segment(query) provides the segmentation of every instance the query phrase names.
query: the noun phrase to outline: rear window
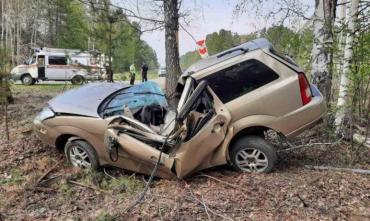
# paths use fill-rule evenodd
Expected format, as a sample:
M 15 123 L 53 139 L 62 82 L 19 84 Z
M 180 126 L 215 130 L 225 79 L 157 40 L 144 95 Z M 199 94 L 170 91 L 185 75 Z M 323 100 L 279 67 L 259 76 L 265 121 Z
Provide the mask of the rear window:
M 209 83 L 210 86 L 223 103 L 226 103 L 250 92 L 260 87 L 273 81 L 279 77 L 274 71 L 259 61 L 254 59 L 248 60 L 215 73 L 210 75 L 205 78 Z
M 49 60 L 48 60 L 50 65 L 67 65 L 67 59 L 66 57 L 58 56 L 49 56 Z

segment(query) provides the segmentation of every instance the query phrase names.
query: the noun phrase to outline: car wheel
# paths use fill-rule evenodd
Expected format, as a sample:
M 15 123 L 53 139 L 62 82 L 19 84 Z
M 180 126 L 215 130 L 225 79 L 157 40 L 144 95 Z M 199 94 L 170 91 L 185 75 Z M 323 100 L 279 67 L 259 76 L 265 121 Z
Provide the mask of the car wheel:
M 277 160 L 276 152 L 272 144 L 267 141 L 261 137 L 255 136 L 247 136 L 239 139 L 234 143 L 230 150 L 230 162 L 233 168 L 239 171 L 253 173 L 267 173 L 271 171 L 274 167 Z
M 82 76 L 78 75 L 77 75 L 73 77 L 71 81 L 72 84 L 75 85 L 82 85 L 84 82 L 84 78 Z
M 75 140 L 67 143 L 65 147 L 65 153 L 69 162 L 75 167 L 79 167 L 83 169 L 89 169 L 96 170 L 98 167 L 98 160 L 97 155 L 95 151 L 91 145 L 86 142 L 82 140 Z
M 36 82 L 35 81 L 31 76 L 32 75 L 27 74 L 23 76 L 21 80 L 24 85 L 32 85 Z

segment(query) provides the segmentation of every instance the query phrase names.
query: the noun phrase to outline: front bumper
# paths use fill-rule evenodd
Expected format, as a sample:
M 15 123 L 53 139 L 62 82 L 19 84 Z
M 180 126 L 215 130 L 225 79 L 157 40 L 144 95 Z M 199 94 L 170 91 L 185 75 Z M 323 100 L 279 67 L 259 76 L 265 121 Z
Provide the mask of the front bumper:
M 16 81 L 21 80 L 21 74 L 11 74 L 10 77 L 11 80 Z

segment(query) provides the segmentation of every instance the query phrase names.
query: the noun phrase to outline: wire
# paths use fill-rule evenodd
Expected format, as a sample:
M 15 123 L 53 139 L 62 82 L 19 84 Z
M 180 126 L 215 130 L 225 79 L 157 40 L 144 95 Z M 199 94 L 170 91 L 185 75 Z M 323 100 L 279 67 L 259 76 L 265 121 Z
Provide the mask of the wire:
M 152 171 L 149 179 L 144 189 L 140 194 L 138 198 L 129 206 L 128 205 L 127 209 L 123 212 L 126 213 L 133 209 L 137 204 L 141 202 L 149 189 L 150 186 L 158 169 L 161 159 L 164 148 L 166 145 L 170 136 L 171 136 L 174 131 L 174 129 L 167 135 L 166 135 L 165 139 L 160 149 L 160 151 L 158 159 Z M 167 127 L 175 120 L 177 120 L 178 113 L 176 110 L 176 117 L 172 120 L 171 121 Z
M 197 41 L 193 35 L 179 22 L 179 26 L 190 36 L 195 43 L 197 42 Z
M 138 198 L 128 207 L 127 208 L 124 213 L 128 212 L 133 209 L 136 205 L 142 201 L 148 190 L 154 178 L 156 172 L 157 172 L 159 164 L 160 164 L 161 159 L 164 147 L 167 143 L 167 141 L 171 133 L 170 134 L 166 136 L 165 140 L 160 149 L 160 151 L 159 156 L 154 168 L 151 173 L 150 177 L 144 189 L 140 194 Z

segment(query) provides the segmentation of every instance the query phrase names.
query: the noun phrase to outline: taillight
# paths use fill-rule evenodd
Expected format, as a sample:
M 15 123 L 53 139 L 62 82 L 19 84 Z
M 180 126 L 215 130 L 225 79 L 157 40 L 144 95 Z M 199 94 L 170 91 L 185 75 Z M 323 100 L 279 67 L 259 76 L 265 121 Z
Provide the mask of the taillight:
M 303 105 L 305 105 L 311 101 L 312 99 L 312 97 L 310 87 L 308 82 L 304 73 L 299 73 L 298 75 L 300 90 L 302 102 Z

